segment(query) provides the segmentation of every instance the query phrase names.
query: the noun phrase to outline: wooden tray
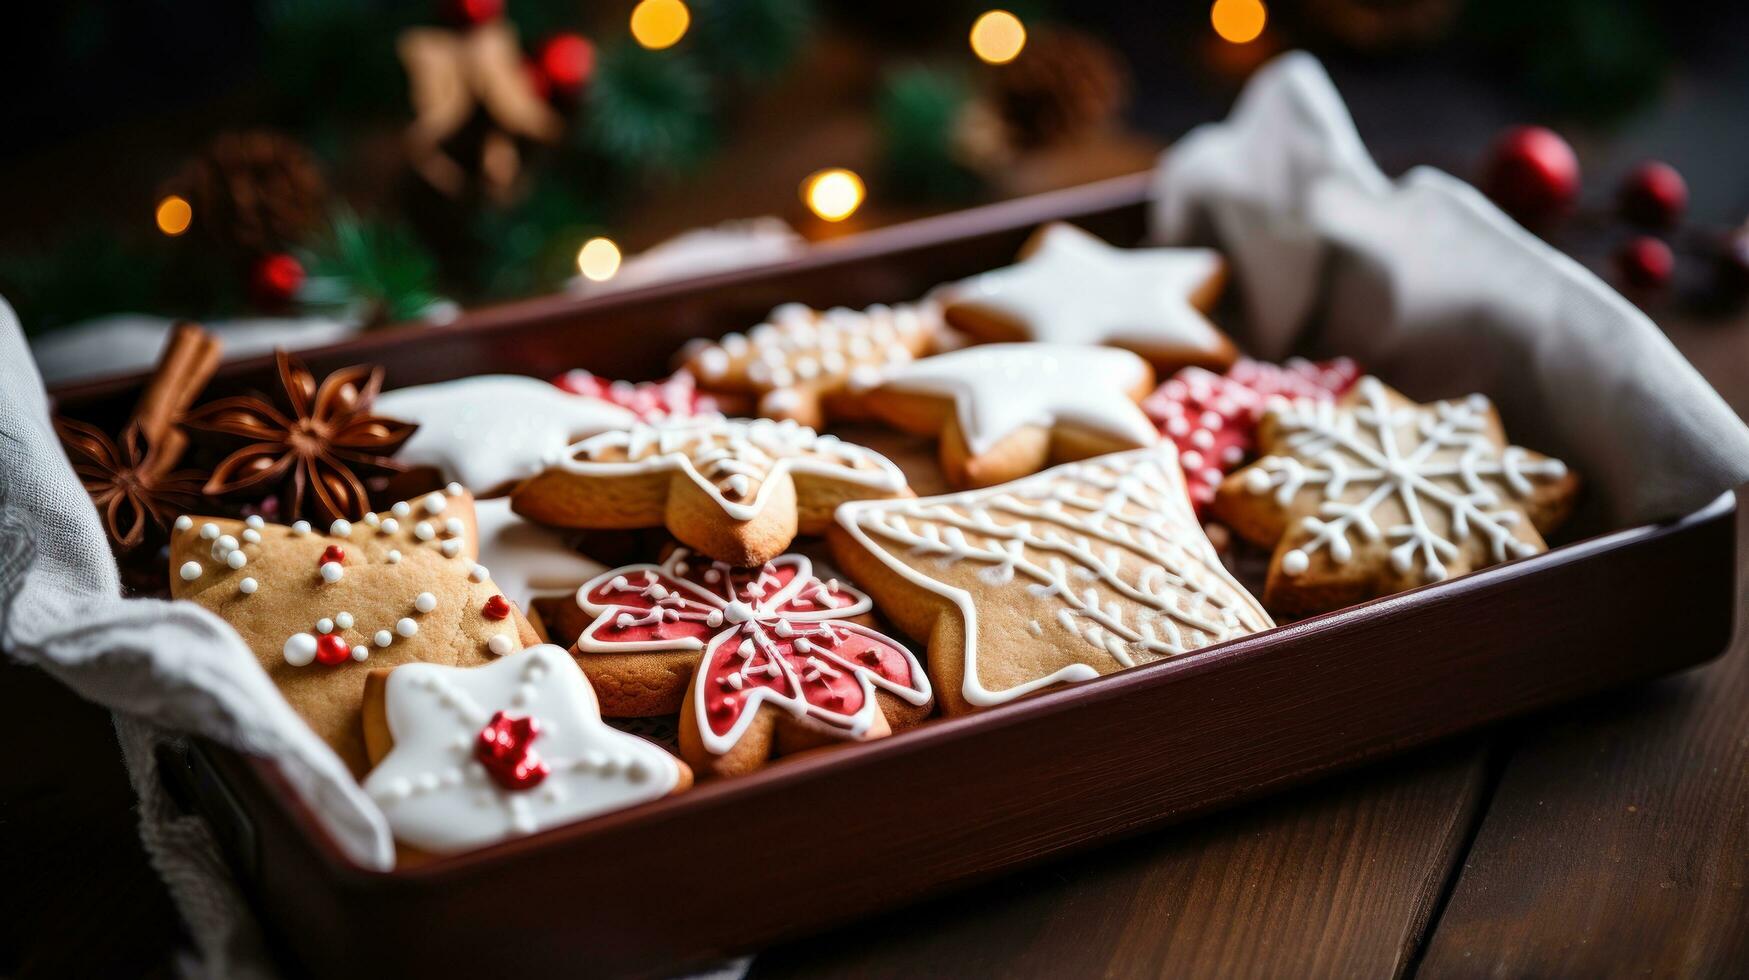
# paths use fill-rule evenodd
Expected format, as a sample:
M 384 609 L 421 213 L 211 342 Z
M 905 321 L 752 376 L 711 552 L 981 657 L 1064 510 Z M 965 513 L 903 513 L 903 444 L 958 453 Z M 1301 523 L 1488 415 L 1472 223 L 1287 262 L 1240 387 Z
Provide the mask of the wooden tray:
M 810 932 L 1071 850 L 1168 823 L 1543 706 L 1701 663 L 1723 651 L 1732 631 L 1735 509 L 1730 494 L 1681 521 L 1600 535 L 1526 559 L 967 717 L 944 720 L 874 743 L 784 762 L 750 777 L 706 785 L 678 796 L 402 872 L 373 874 L 348 863 L 269 763 L 207 745 L 165 763 L 179 790 L 211 819 L 284 959 L 324 975 L 554 972 L 647 975 L 673 972 Z M 493 370 L 546 376 L 577 365 L 615 376 L 655 376 L 684 339 L 747 327 L 780 301 L 854 305 L 911 298 L 935 283 L 1004 264 L 1037 222 L 1066 217 L 1119 243 L 1140 239 L 1147 181 L 1138 176 L 893 228 L 819 247 L 792 263 L 583 300 L 555 297 L 471 313 L 450 327 L 388 330 L 307 354 L 318 373 L 367 359 L 387 364 L 396 387 Z M 72 385 L 56 393 L 65 412 L 112 423 L 133 403 L 139 377 Z M 260 357 L 224 367 L 214 391 L 267 383 L 271 361 Z M 615 337 L 618 351 L 591 350 L 595 336 Z

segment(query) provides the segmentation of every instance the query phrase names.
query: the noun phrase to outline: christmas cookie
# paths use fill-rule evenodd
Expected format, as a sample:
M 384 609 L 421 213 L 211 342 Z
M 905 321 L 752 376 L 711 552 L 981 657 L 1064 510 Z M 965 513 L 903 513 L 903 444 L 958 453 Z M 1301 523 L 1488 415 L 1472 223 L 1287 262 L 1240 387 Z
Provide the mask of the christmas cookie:
M 1271 627 L 1265 610 L 1223 568 L 1189 508 L 1174 449 L 1161 446 L 1060 466 L 1015 483 L 974 491 L 912 500 L 856 502 L 841 507 L 829 537 L 836 562 L 877 600 L 883 613 L 917 641 L 927 643 L 929 664 L 945 712 L 955 714 L 998 705 L 1030 693 L 1179 655 Z
M 1345 357 L 1317 363 L 1297 357 L 1280 366 L 1243 357 L 1223 375 L 1193 367 L 1183 369 L 1156 389 L 1140 405 L 1161 431 L 1177 445 L 1192 503 L 1199 516 L 1212 501 L 1222 478 L 1254 454 L 1257 425 L 1272 398 L 1310 398 L 1331 401 L 1352 386 L 1361 374 L 1358 365 Z
M 195 601 L 227 621 L 242 637 L 291 704 L 355 771 L 362 773 L 366 760 L 358 721 L 365 673 L 370 667 L 424 661 L 462 666 L 483 664 L 539 640 L 517 607 L 503 596 L 485 567 L 476 561 L 477 532 L 471 496 L 453 483 L 447 491 L 428 494 L 356 523 L 338 519 L 320 530 L 301 520 L 288 527 L 262 521 L 183 516 L 174 523 L 169 554 L 172 598 Z
M 507 375 L 486 375 L 386 392 L 377 398 L 375 407 L 387 415 L 417 423 L 419 427 L 396 456 L 403 463 L 437 468 L 446 480 L 458 481 L 475 494 L 490 495 L 509 491 L 517 482 L 540 471 L 544 464 L 578 439 L 637 421 L 631 411 L 597 399 L 575 397 L 537 379 Z
M 1032 473 L 1049 464 L 1152 445 L 1160 440 L 1155 428 L 1136 403 L 1154 387 L 1150 365 L 1131 352 L 1110 348 L 1055 344 L 992 344 L 943 354 L 895 367 L 865 401 L 871 412 L 893 425 L 914 434 L 939 435 L 939 462 L 951 485 L 963 488 L 991 486 Z
M 1560 525 L 1571 509 L 1579 482 L 1561 461 L 1508 444 L 1494 407 L 1483 395 L 1419 406 L 1372 377 L 1364 378 L 1337 404 L 1305 398 L 1274 403 L 1259 427 L 1260 460 L 1226 478 L 1217 495 L 1213 511 L 1239 535 L 1274 550 L 1264 595 L 1266 606 L 1282 615 L 1299 616 L 1325 611 L 1547 549 L 1542 535 Z
M 602 434 L 573 445 L 566 455 L 516 491 L 512 504 L 518 514 L 543 524 L 574 528 L 625 529 L 665 525 L 675 537 L 713 558 L 744 566 L 758 565 L 784 552 L 798 533 L 817 534 L 825 528 L 833 509 L 844 500 L 909 495 L 905 477 L 891 462 L 876 453 L 792 422 L 705 417 L 663 420 Z
M 456 853 L 645 802 L 685 789 L 691 782 L 690 770 L 662 749 L 602 723 L 592 689 L 570 656 L 558 646 L 539 645 L 471 670 L 419 662 L 369 673 L 363 716 L 365 739 L 373 765 L 362 786 L 381 808 L 397 841 L 418 854 L 440 855 Z
M 741 774 L 763 765 L 768 758 L 839 741 L 873 739 L 918 722 L 931 710 L 931 685 L 920 664 L 906 648 L 860 621 L 873 607 L 867 596 L 834 580 L 818 579 L 807 557 L 790 553 L 755 568 L 736 568 L 680 548 L 661 563 L 626 566 L 603 574 L 578 590 L 577 603 L 595 618 L 576 643 L 577 658 L 599 692 L 608 716 L 648 716 L 680 712 L 681 755 L 701 772 L 717 775 Z
M 1218 297 L 1225 280 L 1225 263 L 1218 253 L 1205 249 L 1171 248 L 1119 249 L 1071 225 L 1056 223 L 1041 227 L 1023 248 L 1020 263 L 945 287 L 941 295 L 948 324 L 986 341 L 1019 340 L 1071 344 L 1105 344 L 1133 350 L 1165 373 L 1192 364 L 1221 371 L 1236 360 L 1237 348 L 1204 315 Z
M 732 333 L 718 341 L 692 345 L 686 357 L 686 367 L 711 391 L 754 401 L 756 415 L 790 420 L 818 429 L 830 418 L 858 418 L 858 395 L 873 385 L 888 366 L 906 363 L 924 352 L 941 326 L 938 306 L 928 302 L 917 304 L 877 305 L 860 311 L 843 308 L 818 311 L 797 303 L 775 308 L 767 321 L 742 334 Z
M 606 401 L 631 411 L 641 420 L 715 413 L 719 410 L 716 401 L 712 396 L 699 391 L 692 374 L 681 370 L 660 381 L 632 382 L 605 379 L 582 369 L 575 369 L 553 379 L 553 384 L 563 390 L 573 394 Z

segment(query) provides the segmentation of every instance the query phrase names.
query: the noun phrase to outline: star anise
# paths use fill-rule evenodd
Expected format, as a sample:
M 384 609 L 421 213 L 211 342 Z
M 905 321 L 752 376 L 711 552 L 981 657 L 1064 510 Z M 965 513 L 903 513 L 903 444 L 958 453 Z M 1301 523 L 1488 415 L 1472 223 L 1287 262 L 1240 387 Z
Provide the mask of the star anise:
M 193 469 L 159 473 L 159 447 L 151 443 L 137 423 L 129 425 L 122 434 L 119 446 L 109 435 L 89 424 L 59 417 L 53 424 L 83 485 L 103 519 L 108 536 L 120 552 L 138 547 L 145 539 L 150 527 L 166 530 L 172 518 L 196 508 L 205 475 Z
M 413 433 L 417 426 L 368 413 L 383 380 L 383 368 L 363 365 L 337 370 L 318 385 L 310 371 L 288 352 L 276 353 L 280 382 L 291 413 L 285 414 L 268 398 L 253 396 L 227 397 L 194 409 L 182 421 L 187 428 L 251 440 L 219 463 L 203 491 L 218 496 L 263 495 L 278 488 L 284 519 L 307 517 L 323 520 L 360 518 L 370 505 L 365 479 L 407 469 L 391 457 Z

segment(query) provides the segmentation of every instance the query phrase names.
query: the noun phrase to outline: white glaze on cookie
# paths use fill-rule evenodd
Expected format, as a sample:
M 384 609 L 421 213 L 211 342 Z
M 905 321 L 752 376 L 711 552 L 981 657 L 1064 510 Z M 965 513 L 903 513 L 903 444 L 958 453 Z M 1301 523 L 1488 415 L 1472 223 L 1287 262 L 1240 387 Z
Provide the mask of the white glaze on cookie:
M 421 663 L 404 665 L 391 672 L 386 687 L 386 715 L 395 746 L 364 780 L 364 789 L 381 807 L 397 840 L 435 854 L 455 853 L 661 797 L 672 791 L 680 780 L 679 765 L 672 756 L 647 741 L 614 730 L 601 721 L 594 693 L 569 654 L 557 646 L 539 645 L 482 667 L 464 669 Z M 547 773 L 535 786 L 510 790 L 493 778 L 476 756 L 476 739 L 497 713 L 535 720 L 541 732 L 529 743 Z

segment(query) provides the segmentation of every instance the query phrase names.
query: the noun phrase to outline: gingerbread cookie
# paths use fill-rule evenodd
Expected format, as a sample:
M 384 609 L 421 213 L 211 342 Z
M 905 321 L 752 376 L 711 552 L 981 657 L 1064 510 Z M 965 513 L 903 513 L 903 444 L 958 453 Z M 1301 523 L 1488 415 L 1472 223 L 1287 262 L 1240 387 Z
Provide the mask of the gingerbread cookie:
M 1020 263 L 944 287 L 940 293 L 947 323 L 985 341 L 1026 340 L 1051 343 L 1112 345 L 1138 352 L 1164 374 L 1191 365 L 1222 371 L 1239 355 L 1233 343 L 1203 315 L 1216 302 L 1225 280 L 1225 261 L 1213 250 L 1188 248 L 1119 249 L 1069 224 L 1053 223 L 1040 228 L 1022 249 Z
M 377 410 L 419 424 L 396 458 L 404 463 L 437 468 L 446 480 L 458 481 L 477 495 L 492 495 L 509 491 L 517 482 L 536 473 L 574 441 L 610 429 L 621 428 L 637 421 L 633 412 L 598 399 L 573 396 L 537 379 L 510 375 L 485 375 L 385 392 L 376 399 Z
M 1222 478 L 1255 453 L 1257 426 L 1272 399 L 1304 397 L 1331 401 L 1351 387 L 1361 374 L 1358 364 L 1345 357 L 1317 363 L 1294 357 L 1281 366 L 1241 357 L 1224 375 L 1193 367 L 1177 372 L 1140 404 L 1162 433 L 1178 446 L 1189 495 L 1199 516 L 1212 501 Z
M 732 332 L 718 341 L 690 345 L 685 365 L 711 391 L 733 398 L 752 399 L 756 414 L 819 428 L 829 419 L 860 418 L 858 395 L 877 382 L 883 370 L 922 355 L 941 326 L 939 307 L 928 301 L 914 304 L 876 305 L 860 311 L 840 307 L 820 312 L 800 304 L 786 304 L 773 310 L 767 321 L 742 334 Z
M 908 496 L 904 473 L 881 455 L 795 423 L 705 416 L 643 423 L 583 440 L 544 472 L 519 487 L 512 500 L 515 512 L 543 524 L 572 528 L 627 529 L 665 525 L 675 537 L 711 557 L 742 566 L 760 565 L 786 550 L 797 534 L 822 532 L 834 508 L 843 500 Z
M 694 377 L 686 371 L 678 371 L 659 381 L 633 382 L 606 379 L 581 369 L 574 369 L 553 379 L 553 385 L 572 394 L 603 400 L 631 411 L 641 420 L 715 413 L 720 410 L 715 398 L 698 390 Z
M 939 462 L 951 485 L 962 488 L 992 486 L 1032 473 L 1050 464 L 1153 445 L 1160 435 L 1136 403 L 1153 388 L 1153 372 L 1136 354 L 1112 348 L 1054 344 L 991 344 L 930 357 L 894 368 L 865 401 L 871 412 L 908 433 L 940 436 Z
M 913 500 L 854 502 L 840 508 L 829 537 L 837 563 L 877 600 L 883 613 L 914 639 L 928 644 L 928 661 L 946 714 L 959 714 L 1009 701 L 1033 692 L 1190 652 L 1273 626 L 1268 614 L 1221 565 L 1188 505 L 1174 448 L 1161 446 L 1056 467 L 1023 480 L 987 489 Z
M 363 772 L 366 760 L 358 720 L 367 668 L 422 661 L 463 666 L 482 664 L 539 640 L 521 612 L 501 594 L 485 567 L 474 561 L 477 536 L 472 498 L 457 484 L 447 490 L 402 503 L 356 523 L 340 520 L 319 531 L 303 520 L 288 526 L 269 524 L 256 515 L 244 520 L 183 516 L 174 523 L 170 551 L 172 598 L 193 600 L 227 621 L 242 637 L 291 704 L 355 772 Z
M 541 644 L 481 667 L 466 669 L 419 662 L 370 672 L 363 715 L 365 739 L 374 766 L 362 786 L 381 808 L 398 843 L 422 855 L 453 854 L 652 800 L 689 787 L 690 770 L 663 749 L 603 724 L 590 686 L 566 650 Z
M 819 580 L 806 556 L 789 554 L 756 568 L 739 568 L 701 557 L 681 547 L 660 564 L 633 565 L 609 571 L 578 590 L 577 603 L 595 618 L 576 643 L 577 658 L 601 695 L 604 713 L 613 716 L 661 715 L 679 710 L 681 754 L 701 772 L 723 776 L 751 771 L 771 757 L 844 740 L 867 740 L 916 723 L 929 713 L 932 695 L 928 676 L 907 648 L 857 620 L 873 608 L 867 596 L 834 580 Z
M 1296 616 L 1322 612 L 1547 549 L 1542 535 L 1563 522 L 1574 502 L 1579 482 L 1561 461 L 1508 444 L 1493 405 L 1482 395 L 1424 405 L 1415 404 L 1373 377 L 1365 377 L 1337 404 L 1308 399 L 1275 402 L 1258 429 L 1263 458 L 1224 480 L 1216 497 L 1214 512 L 1241 536 L 1274 550 L 1264 595 L 1266 605 L 1279 614 Z

